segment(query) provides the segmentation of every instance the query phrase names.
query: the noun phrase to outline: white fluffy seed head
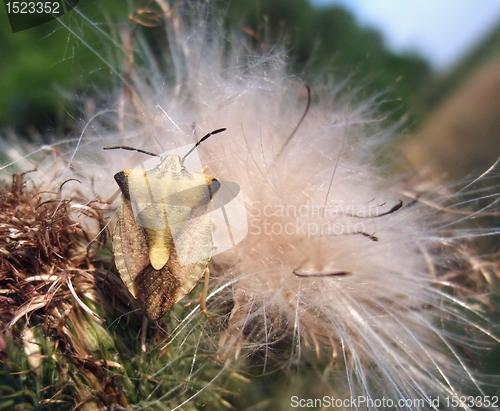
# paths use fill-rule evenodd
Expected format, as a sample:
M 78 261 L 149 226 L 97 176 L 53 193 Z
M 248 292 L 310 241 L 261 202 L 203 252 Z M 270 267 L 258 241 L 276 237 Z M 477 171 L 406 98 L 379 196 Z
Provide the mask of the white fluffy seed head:
M 159 61 L 139 36 L 134 44 L 143 63 L 129 67 L 126 57 L 119 72 L 123 82 L 102 111 L 91 112 L 81 133 L 60 146 L 54 146 L 37 162 L 39 182 L 57 185 L 70 178 L 79 178 L 81 184 L 67 182 L 63 188 L 68 196 L 86 201 L 108 198 L 117 188 L 112 176 L 119 171 L 135 167 L 145 159 L 141 153 L 102 150 L 107 146 L 131 146 L 159 153 L 192 143 L 211 130 L 226 127 L 227 131 L 210 138 L 199 147 L 202 162 L 218 180 L 235 182 L 241 186 L 250 230 L 245 239 L 232 248 L 212 258 L 213 291 L 208 302 L 209 311 L 227 313 L 227 327 L 220 337 L 219 354 L 230 357 L 253 351 L 271 359 L 279 342 L 286 341 L 287 364 L 299 364 L 308 346 L 329 364 L 337 360 L 345 365 L 345 372 L 331 381 L 334 386 L 348 386 L 352 394 L 397 399 L 476 394 L 485 389 L 471 359 L 475 339 L 487 337 L 495 341 L 484 300 L 472 298 L 487 291 L 489 282 L 497 281 L 497 271 L 476 253 L 471 240 L 477 235 L 494 234 L 495 228 L 476 229 L 467 213 L 475 211 L 449 190 L 439 194 L 433 184 L 422 190 L 415 189 L 417 179 L 403 175 L 387 159 L 395 144 L 390 132 L 378 129 L 374 99 L 358 102 L 354 95 L 343 96 L 332 84 L 311 84 L 311 104 L 299 128 L 294 132 L 308 104 L 307 85 L 289 73 L 285 53 L 276 50 L 267 55 L 249 46 L 244 34 L 222 32 L 222 26 L 195 7 L 183 6 L 172 10 L 164 4 L 168 18 L 164 21 L 169 48 Z M 471 222 L 467 232 L 459 225 Z M 474 191 L 474 184 L 464 194 Z

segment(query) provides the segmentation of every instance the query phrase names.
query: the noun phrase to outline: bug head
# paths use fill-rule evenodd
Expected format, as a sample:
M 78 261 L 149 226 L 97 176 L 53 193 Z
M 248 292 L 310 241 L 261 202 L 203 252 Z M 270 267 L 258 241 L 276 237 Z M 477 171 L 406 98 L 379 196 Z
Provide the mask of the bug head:
M 220 188 L 220 183 L 215 177 L 204 174 L 202 170 L 198 173 L 190 172 L 184 165 L 185 159 L 203 142 L 213 135 L 225 131 L 225 127 L 213 131 L 202 137 L 182 158 L 178 155 L 168 155 L 163 158 L 157 154 L 127 146 L 106 147 L 105 150 L 120 149 L 138 152 L 160 158 L 160 163 L 157 167 L 149 169 L 137 168 L 133 170 L 119 171 L 114 177 L 126 199 L 137 199 L 144 197 L 150 197 L 153 193 L 155 198 L 162 198 L 167 204 L 180 205 L 191 207 L 195 207 L 209 202 Z

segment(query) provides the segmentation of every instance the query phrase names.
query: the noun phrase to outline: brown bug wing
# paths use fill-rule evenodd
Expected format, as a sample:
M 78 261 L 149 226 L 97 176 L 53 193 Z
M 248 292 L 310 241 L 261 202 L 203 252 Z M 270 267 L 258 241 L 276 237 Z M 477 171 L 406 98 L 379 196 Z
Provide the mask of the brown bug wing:
M 181 299 L 193 289 L 202 277 L 210 259 L 208 258 L 182 265 L 176 250 L 177 245 L 185 252 L 185 258 L 199 259 L 200 255 L 209 256 L 212 248 L 211 223 L 210 214 L 206 213 L 207 207 L 203 206 L 205 211 L 200 208 L 193 210 L 192 217 L 185 223 L 176 239 L 175 243 L 172 247 L 167 265 L 159 270 L 155 269 L 149 264 L 133 279 L 134 283 L 135 295 L 147 317 L 155 322 L 163 317 L 170 309 L 173 304 Z M 199 250 L 203 250 L 201 255 Z
M 191 292 L 203 275 L 210 259 L 213 245 L 211 217 L 210 214 L 211 204 L 203 205 L 194 209 L 190 219 L 175 238 L 174 243 L 173 251 L 167 264 L 170 271 L 179 282 L 181 286 L 176 296 L 176 301 L 178 301 Z
M 149 265 L 149 259 L 147 239 L 144 229 L 137 224 L 135 219 L 130 200 L 123 198 L 119 213 L 119 219 L 115 227 L 113 238 L 113 248 L 115 259 L 115 263 L 123 281 L 133 296 L 137 298 L 134 285 L 136 277 Z
M 166 266 L 160 270 L 156 270 L 149 264 L 134 280 L 135 285 L 136 297 L 139 302 L 144 313 L 151 320 L 156 321 L 163 317 L 170 309 L 172 305 L 176 302 L 176 296 L 180 287 L 179 282 Z

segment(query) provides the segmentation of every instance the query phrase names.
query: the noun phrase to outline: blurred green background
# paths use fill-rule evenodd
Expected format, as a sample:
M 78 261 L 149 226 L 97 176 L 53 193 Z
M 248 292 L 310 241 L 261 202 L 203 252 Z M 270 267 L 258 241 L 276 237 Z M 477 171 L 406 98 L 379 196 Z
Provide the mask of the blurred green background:
M 285 42 L 294 71 L 307 82 L 322 78 L 340 82 L 346 80 L 347 87 L 362 88 L 361 98 L 383 93 L 380 117 L 387 117 L 387 124 L 406 118 L 402 132 L 410 136 L 404 149 L 410 162 L 418 168 L 430 167 L 434 172 L 456 179 L 485 171 L 500 155 L 500 67 L 500 25 L 457 65 L 445 72 L 435 72 L 424 58 L 414 53 L 399 53 L 389 50 L 381 33 L 369 27 L 361 26 L 351 12 L 339 6 L 314 6 L 307 0 L 225 1 L 215 0 L 215 8 L 227 13 L 226 25 L 255 35 L 253 40 L 271 45 L 277 41 Z M 96 90 L 112 89 L 120 69 L 120 57 L 109 52 L 110 39 L 96 31 L 76 10 L 61 17 L 62 25 L 55 21 L 13 34 L 4 7 L 0 7 L 0 130 L 14 131 L 16 135 L 41 140 L 62 137 L 80 111 L 66 101 L 83 101 Z M 121 25 L 126 24 L 130 10 L 154 7 L 153 1 L 128 2 L 81 0 L 77 9 L 105 33 L 118 39 Z M 70 25 L 76 34 L 70 34 L 63 25 Z M 101 56 L 107 56 L 109 65 L 102 61 Z M 497 64 L 488 71 L 485 66 Z
M 433 77 L 429 64 L 422 58 L 416 55 L 399 55 L 389 51 L 385 46 L 381 34 L 374 30 L 360 27 L 350 12 L 340 7 L 315 8 L 306 0 L 274 0 L 261 2 L 237 0 L 228 3 L 217 0 L 216 8 L 227 12 L 227 25 L 251 30 L 256 33 L 266 33 L 265 42 L 270 45 L 277 41 L 285 41 L 290 51 L 290 60 L 296 73 L 307 81 L 319 74 L 329 76 L 340 82 L 349 75 L 351 84 L 362 85 L 367 96 L 383 91 L 387 93 L 387 112 L 393 113 L 393 118 L 398 118 L 411 110 L 413 98 L 420 88 Z M 113 75 L 98 56 L 55 22 L 12 34 L 6 13 L 2 11 L 0 18 L 0 124 L 14 127 L 19 133 L 30 134 L 28 128 L 33 127 L 41 132 L 62 122 L 58 93 L 89 93 L 89 85 L 109 84 Z M 87 17 L 96 22 L 106 31 L 119 30 L 110 23 L 123 21 L 128 17 L 127 8 L 120 2 L 101 2 L 82 0 L 78 7 Z M 79 24 L 80 36 L 92 48 L 102 47 L 105 39 L 95 37 L 95 33 Z M 81 19 L 74 11 L 62 17 L 62 22 L 71 26 L 71 21 Z

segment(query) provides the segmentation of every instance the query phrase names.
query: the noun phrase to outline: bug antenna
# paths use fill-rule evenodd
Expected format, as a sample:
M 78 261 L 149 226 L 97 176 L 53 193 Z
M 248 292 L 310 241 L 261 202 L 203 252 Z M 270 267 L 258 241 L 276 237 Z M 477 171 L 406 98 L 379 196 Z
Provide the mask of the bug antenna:
M 207 134 L 198 141 L 183 157 L 181 161 L 183 163 L 186 157 L 194 151 L 200 144 L 206 140 L 211 136 L 218 133 L 222 132 L 226 130 L 226 128 L 219 128 L 221 129 L 217 129 Z
M 139 149 L 133 147 L 125 146 L 113 146 L 111 147 L 104 147 L 103 149 L 105 150 L 122 149 L 130 151 L 134 151 L 148 155 L 156 157 L 160 157 L 159 155 L 154 153 Z
M 154 139 L 158 144 L 162 150 L 163 153 L 164 149 L 162 145 L 159 140 L 158 140 L 154 131 L 154 129 L 152 133 L 154 138 Z
M 310 87 L 306 84 L 305 86 L 307 90 L 307 104 L 303 114 L 296 126 L 290 135 L 285 142 L 281 150 L 278 154 L 278 157 L 283 153 L 293 137 L 296 133 L 301 125 L 307 114 L 309 110 L 311 103 L 311 91 Z

